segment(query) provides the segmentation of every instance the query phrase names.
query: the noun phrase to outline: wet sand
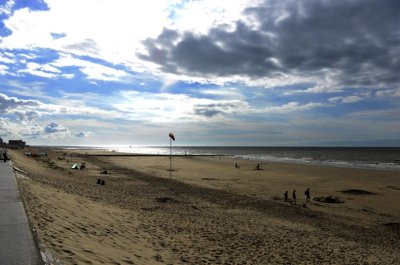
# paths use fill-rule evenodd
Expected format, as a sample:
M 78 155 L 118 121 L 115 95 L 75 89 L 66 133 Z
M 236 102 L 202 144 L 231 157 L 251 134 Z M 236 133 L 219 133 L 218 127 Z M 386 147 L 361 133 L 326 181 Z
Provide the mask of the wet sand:
M 173 157 L 173 172 L 169 171 L 169 157 L 145 156 L 118 156 L 114 153 L 104 156 L 96 156 L 99 151 L 82 150 L 70 156 L 71 151 L 59 150 L 47 150 L 48 157 L 27 157 L 22 154 L 28 150 L 12 151 L 13 164 L 24 172 L 17 174 L 20 188 L 32 225 L 36 230 L 43 251 L 56 263 L 57 258 L 64 264 L 330 264 L 398 264 L 400 260 L 400 218 L 400 172 L 325 167 L 278 163 L 261 163 L 261 170 L 256 170 L 256 161 L 237 160 L 225 157 Z M 333 195 L 345 203 L 333 204 L 313 201 L 306 202 L 304 192 L 309 186 L 312 198 Z M 297 205 L 282 201 L 283 192 L 288 190 L 290 198 L 293 189 L 297 189 Z M 86 168 L 82 170 L 70 169 L 71 164 L 86 162 Z M 96 184 L 99 179 L 104 180 L 105 185 Z M 39 153 L 32 148 L 31 153 Z M 235 168 L 235 163 L 239 164 L 240 168 Z M 108 174 L 100 174 L 106 170 Z

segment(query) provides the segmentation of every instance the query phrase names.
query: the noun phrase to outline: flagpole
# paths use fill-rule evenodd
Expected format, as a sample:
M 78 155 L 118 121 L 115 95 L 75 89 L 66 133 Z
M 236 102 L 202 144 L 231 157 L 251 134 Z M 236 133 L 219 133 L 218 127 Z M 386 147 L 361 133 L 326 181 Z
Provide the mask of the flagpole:
M 170 179 L 172 175 L 172 140 L 170 137 Z
M 169 168 L 170 174 L 170 179 L 172 176 L 172 140 L 176 141 L 175 140 L 175 137 L 173 133 L 171 133 L 173 132 L 169 133 L 170 143 L 170 157 L 169 155 L 170 161 L 170 170 Z

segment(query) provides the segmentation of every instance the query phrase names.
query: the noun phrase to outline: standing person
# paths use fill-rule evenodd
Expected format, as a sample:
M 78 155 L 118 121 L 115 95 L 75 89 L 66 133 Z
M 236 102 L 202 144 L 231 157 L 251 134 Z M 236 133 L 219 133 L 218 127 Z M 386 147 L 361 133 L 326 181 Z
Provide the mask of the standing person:
M 294 203 L 296 206 L 296 190 L 293 190 L 292 197 Z
M 7 160 L 8 159 L 6 150 L 4 150 L 3 155 L 3 161 L 6 162 Z
M 310 200 L 310 189 L 308 188 L 305 192 L 306 197 L 306 201 L 309 202 Z
M 284 201 L 287 202 L 288 200 L 288 192 L 287 190 L 284 194 Z

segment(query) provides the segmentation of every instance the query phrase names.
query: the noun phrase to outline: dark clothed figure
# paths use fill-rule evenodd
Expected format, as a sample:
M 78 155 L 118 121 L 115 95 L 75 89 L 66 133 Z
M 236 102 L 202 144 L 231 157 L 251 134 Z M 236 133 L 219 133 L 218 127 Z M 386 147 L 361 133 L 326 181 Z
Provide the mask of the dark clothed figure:
M 296 190 L 293 190 L 292 197 L 294 204 L 296 204 Z
M 286 203 L 288 200 L 288 192 L 287 190 L 284 194 L 284 199 Z
M 3 161 L 6 162 L 8 158 L 7 155 L 6 151 L 4 151 L 3 154 Z
M 308 188 L 305 192 L 307 202 L 311 201 L 310 200 L 310 189 Z

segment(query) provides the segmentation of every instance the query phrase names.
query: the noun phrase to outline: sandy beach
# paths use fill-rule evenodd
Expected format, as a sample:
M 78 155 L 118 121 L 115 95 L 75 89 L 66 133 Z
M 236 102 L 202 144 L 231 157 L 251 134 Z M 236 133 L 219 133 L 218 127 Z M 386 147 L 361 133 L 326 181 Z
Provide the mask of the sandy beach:
M 260 170 L 256 169 L 257 161 L 239 160 L 228 157 L 212 157 L 188 156 L 172 157 L 173 172 L 169 172 L 169 158 L 165 156 L 121 156 L 117 153 L 88 150 L 45 150 L 47 156 L 28 157 L 23 153 L 41 154 L 39 150 L 32 148 L 11 151 L 11 156 L 26 209 L 42 250 L 49 264 L 400 264 L 400 172 L 392 171 L 343 168 L 281 163 L 260 163 Z M 287 190 L 292 199 L 292 191 L 296 190 L 297 204 L 283 201 L 283 193 Z M 339 203 L 328 203 L 314 200 L 315 197 L 335 198 Z M 69 168 L 75 163 L 86 163 L 83 170 Z M 307 202 L 304 192 L 309 187 L 311 192 L 311 201 Z

